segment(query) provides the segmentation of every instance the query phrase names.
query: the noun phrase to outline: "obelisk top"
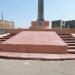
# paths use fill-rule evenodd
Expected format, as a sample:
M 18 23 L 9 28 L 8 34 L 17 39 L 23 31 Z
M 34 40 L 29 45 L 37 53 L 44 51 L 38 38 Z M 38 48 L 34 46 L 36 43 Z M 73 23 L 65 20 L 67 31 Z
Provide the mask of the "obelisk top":
M 38 17 L 37 21 L 44 21 L 44 0 L 38 0 Z

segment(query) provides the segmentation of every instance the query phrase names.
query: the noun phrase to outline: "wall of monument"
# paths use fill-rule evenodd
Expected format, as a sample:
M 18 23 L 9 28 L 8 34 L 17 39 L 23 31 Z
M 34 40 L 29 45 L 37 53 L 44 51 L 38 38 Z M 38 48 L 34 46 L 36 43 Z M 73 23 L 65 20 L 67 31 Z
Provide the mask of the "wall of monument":
M 31 29 L 5 29 L 5 32 L 8 33 L 18 33 L 22 31 L 54 31 L 58 33 L 58 34 L 63 33 L 63 34 L 66 33 L 66 34 L 71 33 L 75 33 L 75 29 L 35 29 L 37 30 L 33 29 L 35 30 Z

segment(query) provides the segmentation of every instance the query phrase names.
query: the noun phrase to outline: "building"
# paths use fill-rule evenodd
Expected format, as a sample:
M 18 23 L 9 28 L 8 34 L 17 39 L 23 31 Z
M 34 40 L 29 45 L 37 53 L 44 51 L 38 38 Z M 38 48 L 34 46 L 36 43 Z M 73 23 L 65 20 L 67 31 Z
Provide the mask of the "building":
M 52 21 L 51 26 L 53 28 L 63 28 L 65 25 L 65 21 L 61 20 L 54 20 L 56 21 Z
M 15 27 L 15 26 L 14 22 L 4 20 L 0 20 L 0 29 L 14 29 Z
M 65 21 L 65 28 L 75 28 L 75 20 L 68 20 L 70 21 Z
M 55 20 L 54 22 L 53 20 L 51 24 L 52 28 L 75 28 L 75 20 L 64 21 L 62 20 Z
M 4 34 L 5 33 L 5 29 L 14 29 L 15 27 L 15 23 L 10 21 L 2 20 L 0 20 L 0 34 Z

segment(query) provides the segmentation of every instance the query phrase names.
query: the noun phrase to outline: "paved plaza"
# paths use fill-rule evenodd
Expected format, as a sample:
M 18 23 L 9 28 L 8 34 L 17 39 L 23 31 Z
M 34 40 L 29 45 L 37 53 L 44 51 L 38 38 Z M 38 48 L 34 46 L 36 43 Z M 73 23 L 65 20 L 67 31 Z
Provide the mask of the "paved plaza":
M 0 75 L 75 75 L 75 60 L 71 60 L 59 61 L 47 61 L 33 60 L 12 60 L 0 59 Z

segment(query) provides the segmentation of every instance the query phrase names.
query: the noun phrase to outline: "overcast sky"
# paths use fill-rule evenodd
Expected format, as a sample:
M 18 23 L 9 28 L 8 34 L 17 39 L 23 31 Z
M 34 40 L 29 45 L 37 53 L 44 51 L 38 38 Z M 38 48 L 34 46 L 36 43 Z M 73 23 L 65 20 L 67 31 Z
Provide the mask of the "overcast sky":
M 21 28 L 19 27 L 25 28 L 29 27 L 31 25 L 31 21 L 34 20 L 38 19 L 37 18 L 37 6 L 38 0 L 0 0 L 0 11 L 3 11 L 4 15 L 4 18 L 5 20 L 14 21 L 16 25 L 16 27 L 18 27 Z M 45 20 L 49 20 L 49 21 L 61 19 L 64 20 L 65 19 L 66 20 L 75 19 L 75 0 L 44 0 L 45 2 Z M 1 20 L 1 15 L 0 18 Z

